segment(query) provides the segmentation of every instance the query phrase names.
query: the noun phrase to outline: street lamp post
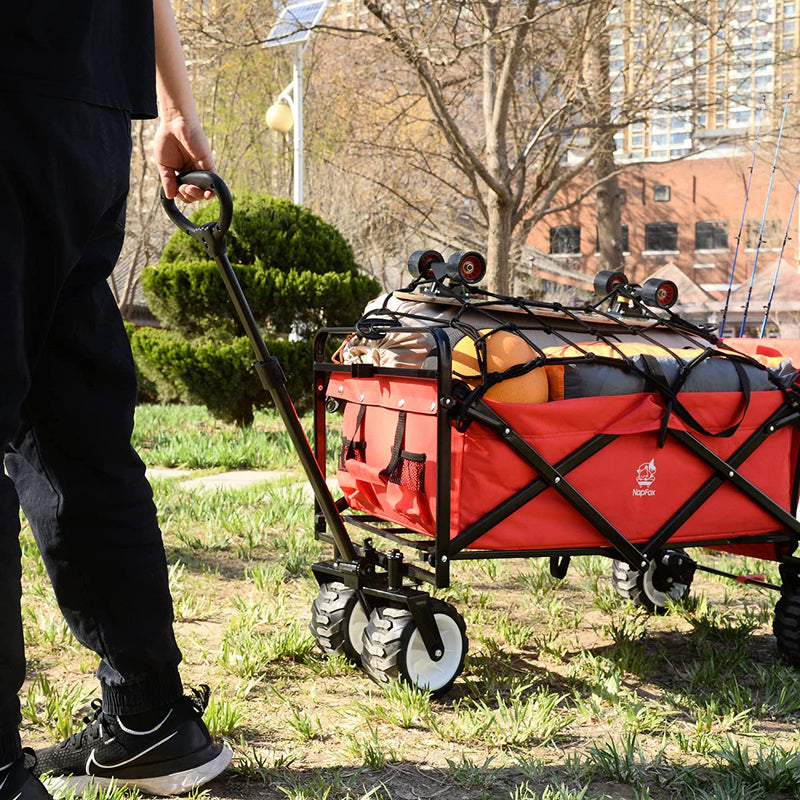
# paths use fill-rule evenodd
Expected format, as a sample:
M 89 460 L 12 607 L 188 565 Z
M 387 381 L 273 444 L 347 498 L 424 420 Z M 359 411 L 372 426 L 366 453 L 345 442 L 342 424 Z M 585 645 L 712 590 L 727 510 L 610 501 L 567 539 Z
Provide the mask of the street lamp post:
M 266 117 L 269 128 L 285 133 L 293 127 L 293 202 L 298 205 L 303 204 L 304 169 L 303 126 L 303 51 L 310 37 L 312 29 L 320 20 L 328 4 L 328 0 L 312 0 L 288 5 L 283 9 L 265 42 L 265 46 L 272 46 L 294 44 L 293 80 L 279 95 L 276 102 L 268 109 Z
M 292 82 L 281 92 L 276 101 L 268 110 L 266 114 L 267 125 L 272 129 L 282 133 L 286 133 L 293 128 L 293 202 L 298 205 L 303 204 L 304 167 L 303 136 L 303 89 L 302 85 L 303 45 L 296 45 Z

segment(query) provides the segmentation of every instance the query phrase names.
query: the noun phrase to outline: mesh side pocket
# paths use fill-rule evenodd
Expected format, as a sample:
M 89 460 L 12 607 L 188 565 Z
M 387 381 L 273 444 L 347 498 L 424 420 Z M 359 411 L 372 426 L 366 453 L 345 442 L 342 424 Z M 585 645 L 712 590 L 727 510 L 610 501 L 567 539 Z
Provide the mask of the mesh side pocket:
M 343 438 L 339 456 L 338 468 L 343 471 L 346 471 L 346 460 L 354 460 L 360 463 L 366 463 L 366 442 L 363 440 L 352 440 Z
M 389 482 L 415 493 L 424 493 L 425 480 L 424 482 L 426 454 L 402 451 L 395 467 L 388 478 Z

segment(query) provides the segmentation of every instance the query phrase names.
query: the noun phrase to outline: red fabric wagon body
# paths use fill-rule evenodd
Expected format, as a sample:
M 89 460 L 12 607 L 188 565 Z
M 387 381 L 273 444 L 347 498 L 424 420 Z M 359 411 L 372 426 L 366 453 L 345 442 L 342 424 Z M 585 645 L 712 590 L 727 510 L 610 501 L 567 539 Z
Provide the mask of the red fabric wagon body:
M 480 413 L 465 426 L 452 423 L 452 410 L 443 405 L 441 374 L 376 366 L 332 371 L 326 394 L 343 405 L 342 442 L 337 477 L 348 506 L 418 533 L 441 538 L 443 529 L 457 550 L 545 553 L 590 552 L 627 542 L 644 548 L 703 544 L 774 559 L 791 550 L 788 516 L 795 514 L 799 436 L 786 401 L 793 377 L 780 384 L 769 375 L 781 360 L 780 353 L 770 351 L 770 368 L 745 356 L 705 352 L 714 359 L 699 359 L 710 371 L 681 379 L 681 386 L 695 388 L 673 394 L 657 391 L 570 397 L 537 404 L 499 402 L 484 396 L 479 400 L 492 424 L 484 424 Z M 595 358 L 584 349 L 574 360 L 559 358 L 554 362 L 569 368 L 610 369 L 613 359 Z M 439 352 L 439 370 L 451 371 L 450 361 Z M 576 385 L 573 374 L 555 396 Z M 621 369 L 621 382 L 630 381 L 630 370 Z M 604 385 L 588 373 L 588 386 Z M 550 364 L 545 348 L 539 365 Z M 630 360 L 631 344 L 619 358 Z M 742 377 L 743 363 L 751 377 Z
M 549 462 L 556 464 L 600 433 L 617 437 L 567 476 L 576 489 L 633 543 L 646 543 L 713 474 L 711 467 L 669 436 L 661 448 L 657 440 L 665 412 L 663 399 L 654 393 L 572 399 L 532 406 L 485 401 Z M 387 377 L 356 378 L 337 372 L 331 378 L 331 392 L 347 401 L 343 422 L 344 438 L 357 444 L 342 454 L 338 481 L 350 506 L 430 535 L 435 535 L 438 455 L 435 448 L 438 404 L 436 381 Z M 465 432 L 451 431 L 451 500 L 450 533 L 451 539 L 534 480 L 538 474 L 493 431 L 474 423 Z M 609 542 L 554 489 L 550 487 L 470 544 L 475 547 L 504 550 L 543 550 L 602 547 Z M 698 420 L 714 434 L 744 413 L 734 435 L 720 439 L 688 431 L 724 460 L 737 450 L 784 402 L 780 391 L 755 392 L 745 413 L 740 392 L 694 393 L 684 401 Z M 673 544 L 770 533 L 781 529 L 773 517 L 732 485 L 722 485 L 670 539 Z M 773 433 L 743 464 L 739 472 L 784 509 L 789 510 L 797 463 L 798 435 L 792 426 Z M 398 465 L 388 474 L 401 417 L 405 428 Z M 671 429 L 687 431 L 688 426 L 674 414 L 668 423 Z

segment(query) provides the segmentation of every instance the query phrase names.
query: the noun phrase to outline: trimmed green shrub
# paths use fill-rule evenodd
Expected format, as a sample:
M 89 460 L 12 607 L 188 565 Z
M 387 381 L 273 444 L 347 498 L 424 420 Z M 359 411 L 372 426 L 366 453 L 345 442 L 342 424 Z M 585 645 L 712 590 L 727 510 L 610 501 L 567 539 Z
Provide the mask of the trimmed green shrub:
M 312 213 L 285 200 L 262 196 L 246 195 L 235 199 L 233 223 L 226 238 L 228 255 L 257 322 L 274 337 L 266 342 L 271 354 L 277 357 L 287 377 L 287 389 L 299 411 L 309 407 L 312 397 L 312 343 L 288 341 L 284 336 L 291 331 L 310 332 L 322 326 L 349 326 L 357 320 L 367 302 L 381 292 L 379 283 L 359 273 L 349 244 L 336 229 Z M 216 417 L 243 425 L 252 423 L 254 408 L 262 408 L 271 400 L 251 367 L 256 357 L 236 318 L 232 304 L 216 266 L 194 239 L 179 231 L 172 235 L 157 266 L 147 268 L 142 275 L 142 287 L 152 313 L 170 330 L 137 330 L 131 343 L 143 376 L 155 385 L 160 399 L 204 404 Z M 193 223 L 200 225 L 217 219 L 218 207 L 214 202 L 191 215 Z
M 244 194 L 235 196 L 233 221 L 226 236 L 228 256 L 233 264 L 254 264 L 259 262 L 266 268 L 273 268 L 286 272 L 291 270 L 317 273 L 336 272 L 358 272 L 352 248 L 337 229 L 311 212 L 284 199 L 261 195 Z M 160 262 L 191 261 L 205 258 L 205 251 L 198 242 L 180 232 L 175 232 L 163 251 Z M 191 215 L 191 220 L 198 225 L 218 219 L 218 206 L 213 202 Z
M 158 391 L 155 383 L 145 376 L 140 369 L 138 360 L 134 358 L 136 370 L 137 388 L 137 401 L 140 403 L 152 403 L 158 400 Z M 136 329 L 135 325 L 125 320 L 124 324 L 129 342 L 132 342 L 132 338 Z
M 255 357 L 249 341 L 243 336 L 222 344 L 208 341 L 191 342 L 170 331 L 150 328 L 138 330 L 133 341 L 134 355 L 143 365 L 142 369 L 158 388 L 160 394 L 176 393 L 181 402 L 205 405 L 213 415 L 224 421 L 244 425 L 252 425 L 254 408 L 265 408 L 272 400 L 252 367 Z M 268 340 L 266 344 L 271 354 L 277 357 L 287 377 L 287 388 L 301 413 L 309 406 L 312 368 L 312 343 L 307 341 Z
M 323 326 L 350 325 L 357 319 L 367 302 L 379 293 L 380 287 L 371 277 L 357 273 L 339 273 L 285 272 L 256 265 L 236 265 L 235 272 L 255 317 L 267 329 L 287 334 L 296 323 L 308 331 Z M 195 337 L 215 332 L 228 336 L 243 333 L 235 317 L 234 309 L 213 261 L 177 261 L 145 269 L 142 275 L 142 286 L 151 310 L 164 324 L 188 337 Z

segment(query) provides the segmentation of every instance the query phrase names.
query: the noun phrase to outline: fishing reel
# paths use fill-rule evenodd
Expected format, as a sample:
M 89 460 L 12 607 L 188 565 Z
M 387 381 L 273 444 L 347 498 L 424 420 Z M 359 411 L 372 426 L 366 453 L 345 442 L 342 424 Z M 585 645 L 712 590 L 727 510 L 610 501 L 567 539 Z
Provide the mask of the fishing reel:
M 476 251 L 456 251 L 445 261 L 439 251 L 429 250 L 419 250 L 412 253 L 407 262 L 408 272 L 416 279 L 432 282 L 433 286 L 425 290 L 436 294 L 438 289 L 446 280 L 452 288 L 459 288 L 463 291 L 468 286 L 478 284 L 486 275 L 486 262 L 484 257 Z
M 678 302 L 678 286 L 672 281 L 653 278 L 645 280 L 643 284 L 631 284 L 623 271 L 603 270 L 595 277 L 593 285 L 594 291 L 604 299 L 611 299 L 611 313 L 633 316 L 642 316 L 644 312 L 642 305 L 661 310 L 668 310 Z

